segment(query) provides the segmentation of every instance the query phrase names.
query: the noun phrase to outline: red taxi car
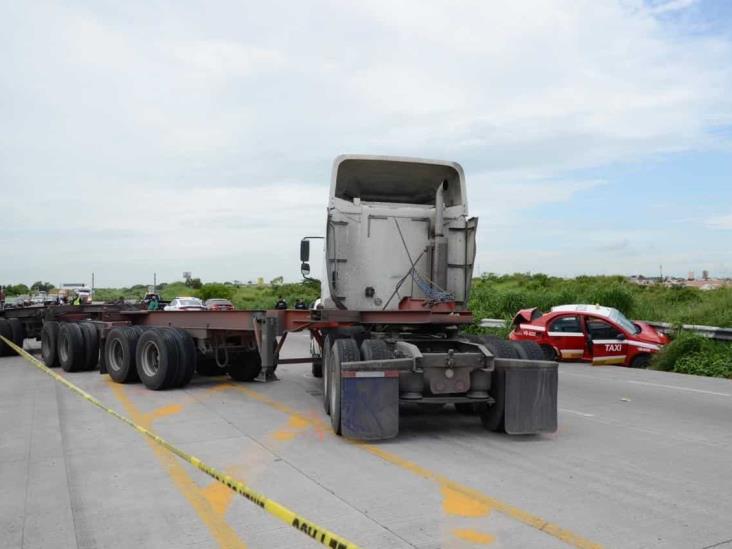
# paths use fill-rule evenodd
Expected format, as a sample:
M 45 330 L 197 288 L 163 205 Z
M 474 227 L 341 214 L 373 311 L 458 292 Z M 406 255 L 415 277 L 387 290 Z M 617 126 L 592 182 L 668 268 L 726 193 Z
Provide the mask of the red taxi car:
M 539 343 L 548 360 L 566 360 L 591 362 L 596 365 L 616 364 L 638 368 L 644 368 L 648 366 L 652 354 L 657 352 L 669 342 L 669 338 L 646 323 L 628 319 L 616 309 L 597 305 L 564 305 L 551 308 L 551 312 L 545 314 L 535 308 L 522 310 L 517 313 L 513 321 L 514 328 L 508 338 L 512 340 L 530 340 Z

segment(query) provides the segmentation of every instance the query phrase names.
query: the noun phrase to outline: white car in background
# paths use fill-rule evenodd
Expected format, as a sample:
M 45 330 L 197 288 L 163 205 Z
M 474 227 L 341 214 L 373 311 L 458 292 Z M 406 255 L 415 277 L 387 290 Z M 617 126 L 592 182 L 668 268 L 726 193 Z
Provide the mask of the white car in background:
M 204 303 L 200 299 L 193 297 L 177 297 L 170 302 L 170 304 L 164 307 L 164 311 L 177 311 L 200 310 L 206 310 Z

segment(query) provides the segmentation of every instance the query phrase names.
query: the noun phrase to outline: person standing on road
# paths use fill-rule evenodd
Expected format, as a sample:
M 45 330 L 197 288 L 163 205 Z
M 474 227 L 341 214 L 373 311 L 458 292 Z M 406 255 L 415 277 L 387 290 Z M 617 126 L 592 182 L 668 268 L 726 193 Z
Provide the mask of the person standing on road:
M 148 310 L 151 311 L 155 311 L 159 310 L 159 303 L 158 298 L 155 294 L 150 300 L 148 304 Z
M 275 309 L 278 309 L 283 310 L 288 308 L 287 301 L 281 296 L 279 296 L 277 301 L 275 305 Z
M 0 310 L 4 309 L 5 302 L 6 296 L 4 289 L 1 285 L 0 288 Z
M 304 310 L 308 309 L 307 308 L 307 306 L 304 302 L 302 298 L 297 298 L 295 306 L 295 309 Z
M 78 294 L 76 294 L 76 296 L 72 302 L 72 305 L 81 305 L 81 296 Z

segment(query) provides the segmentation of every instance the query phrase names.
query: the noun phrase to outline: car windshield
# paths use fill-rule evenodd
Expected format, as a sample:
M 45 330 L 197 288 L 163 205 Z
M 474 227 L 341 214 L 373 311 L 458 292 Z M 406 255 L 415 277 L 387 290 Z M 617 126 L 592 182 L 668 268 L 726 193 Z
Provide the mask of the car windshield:
M 620 326 L 629 333 L 634 334 L 638 333 L 640 330 L 634 323 L 625 317 L 622 313 L 615 309 L 612 309 L 608 317 Z

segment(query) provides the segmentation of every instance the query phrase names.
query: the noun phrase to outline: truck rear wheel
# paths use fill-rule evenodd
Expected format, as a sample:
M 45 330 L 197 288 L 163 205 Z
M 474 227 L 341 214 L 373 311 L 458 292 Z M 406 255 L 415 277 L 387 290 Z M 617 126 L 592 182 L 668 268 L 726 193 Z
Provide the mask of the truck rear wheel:
M 479 411 L 482 424 L 486 429 L 497 432 L 505 432 L 505 395 L 502 389 L 503 385 L 500 380 L 494 378 L 489 393 L 495 401 L 493 405 L 489 406 L 485 404 L 479 405 Z M 509 341 L 501 340 L 488 340 L 483 343 L 496 358 L 518 359 L 516 348 Z M 499 376 L 505 375 L 502 370 L 496 369 L 492 375 Z
M 41 352 L 43 360 L 46 366 L 50 368 L 59 367 L 57 348 L 59 325 L 59 323 L 55 321 L 47 321 L 42 324 L 41 339 L 42 347 Z
M 226 368 L 222 368 L 217 365 L 215 358 L 207 357 L 198 357 L 196 367 L 196 371 L 199 375 L 206 376 L 214 376 L 223 375 L 227 372 Z
M 517 341 L 511 341 L 518 357 L 524 360 L 545 360 L 544 352 L 535 341 L 519 340 Z
M 341 371 L 341 364 L 345 362 L 351 362 L 360 360 L 360 354 L 358 345 L 355 340 L 348 338 L 349 339 L 337 339 L 332 348 L 332 370 L 329 376 L 331 386 L 329 391 L 330 397 L 330 414 L 332 427 L 335 434 L 341 435 L 341 404 L 342 394 Z
M 83 322 L 79 324 L 83 335 L 85 350 L 85 370 L 96 370 L 99 360 L 99 342 L 98 333 L 95 325 L 89 322 Z
M 116 327 L 111 330 L 107 337 L 104 351 L 104 359 L 108 373 L 112 380 L 118 383 L 128 383 L 140 380 L 136 367 L 136 350 L 139 337 L 139 331 L 130 327 Z
M 261 371 L 261 356 L 257 350 L 253 350 L 234 354 L 230 359 L 228 367 L 228 373 L 231 378 L 237 381 L 252 381 L 258 376 Z
M 6 319 L 10 327 L 12 336 L 12 340 L 18 347 L 22 348 L 26 335 L 24 326 L 20 319 L 16 318 Z
M 60 326 L 58 334 L 58 341 L 57 345 L 60 365 L 63 370 L 67 372 L 73 372 L 80 371 L 85 368 L 86 361 L 84 341 L 81 329 L 77 323 L 71 322 L 63 322 Z
M 392 354 L 389 349 L 386 343 L 383 339 L 365 339 L 361 345 L 361 354 L 362 360 L 368 361 L 371 360 L 387 360 L 393 358 Z
M 7 319 L 3 318 L 0 318 L 0 335 L 4 337 L 9 340 L 13 340 L 12 334 L 12 330 L 9 323 Z M 9 356 L 11 353 L 11 348 L 4 342 L 0 340 L 0 357 L 5 356 Z

